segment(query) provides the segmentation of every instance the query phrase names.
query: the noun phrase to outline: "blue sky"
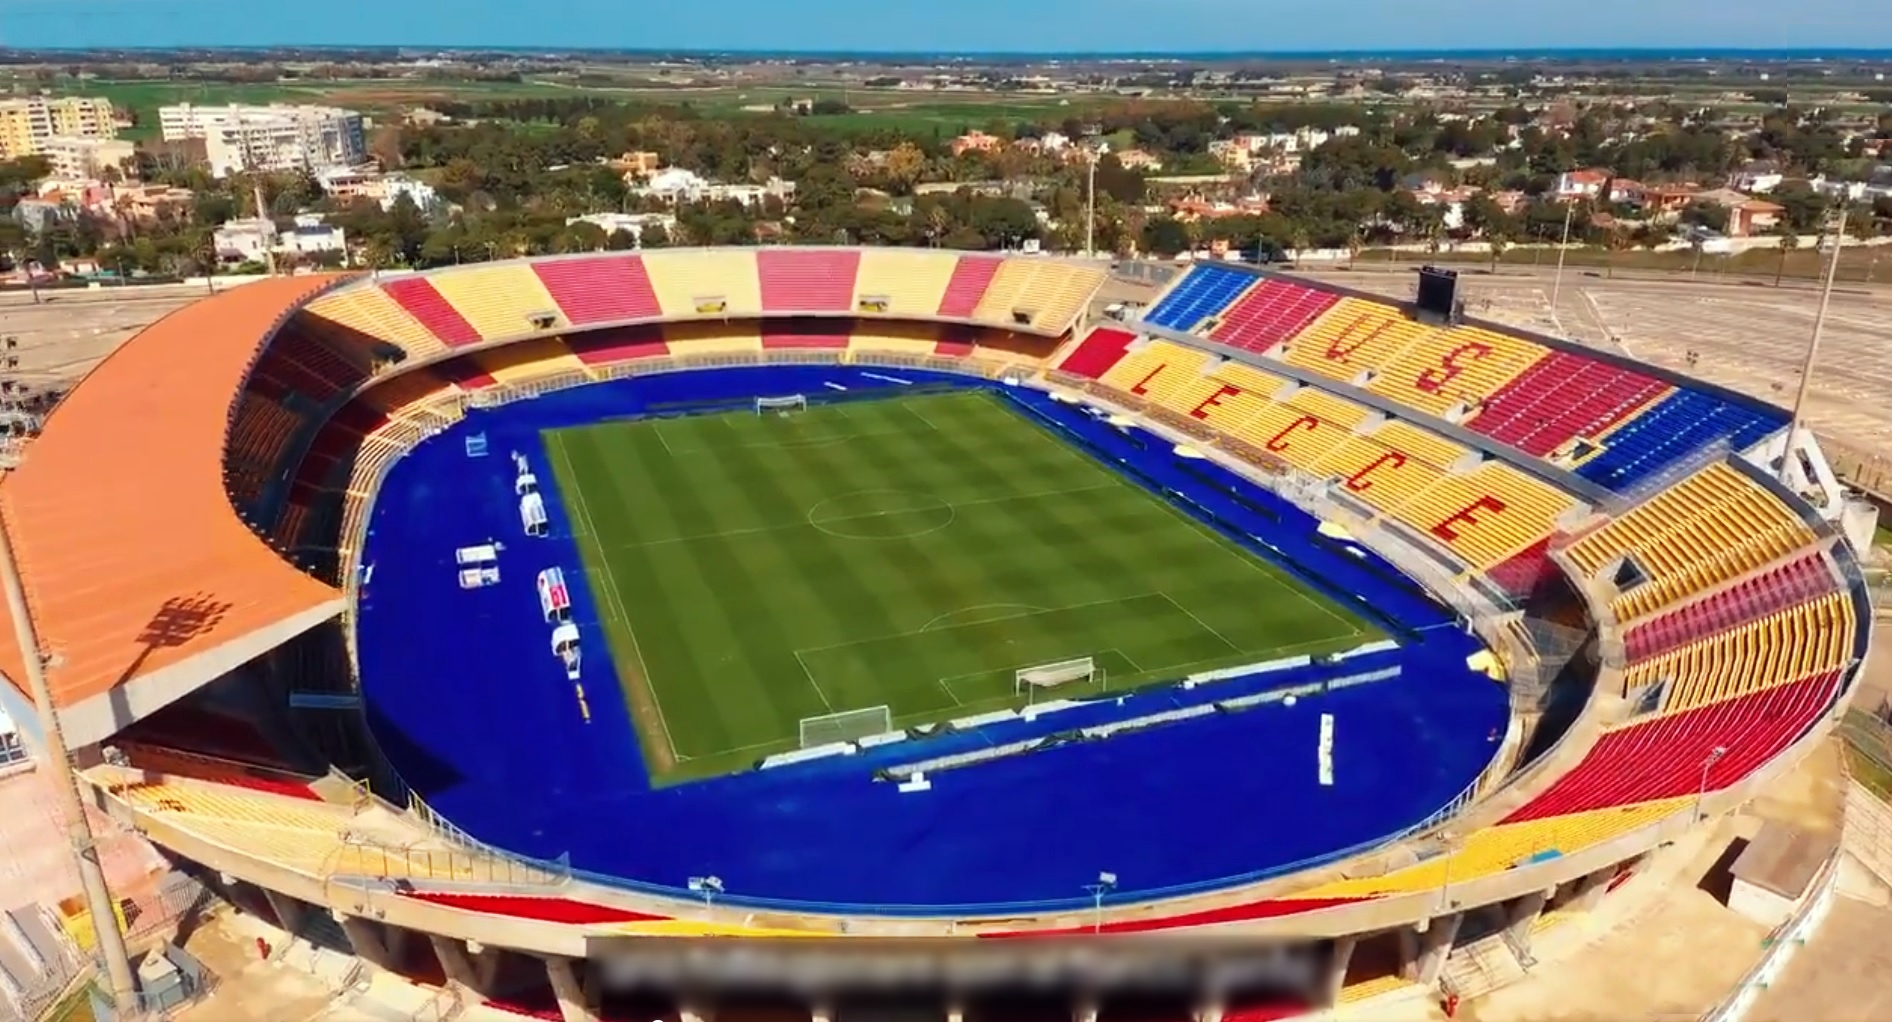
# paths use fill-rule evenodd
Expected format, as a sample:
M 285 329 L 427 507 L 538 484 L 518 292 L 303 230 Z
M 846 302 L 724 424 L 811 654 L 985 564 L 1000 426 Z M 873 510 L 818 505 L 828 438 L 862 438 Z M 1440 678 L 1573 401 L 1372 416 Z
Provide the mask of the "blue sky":
M 1520 48 L 1619 47 L 1892 47 L 1888 0 L 1593 0 L 1557 4 L 1543 0 L 1344 0 L 1332 3 L 1270 3 L 1263 0 L 707 0 L 696 4 L 637 0 L 324 0 L 313 4 L 245 0 L 0 0 L 0 45 L 20 47 L 118 45 L 397 45 L 1026 52 Z

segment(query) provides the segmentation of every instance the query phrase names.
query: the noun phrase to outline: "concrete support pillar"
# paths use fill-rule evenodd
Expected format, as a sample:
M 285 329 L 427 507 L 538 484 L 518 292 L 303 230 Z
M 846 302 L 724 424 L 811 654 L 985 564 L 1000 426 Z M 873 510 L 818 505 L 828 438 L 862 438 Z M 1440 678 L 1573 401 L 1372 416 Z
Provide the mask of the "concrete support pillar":
M 376 921 L 357 916 L 348 916 L 340 919 L 340 924 L 356 957 L 367 964 L 383 970 L 398 971 L 398 964 L 391 955 L 384 935 L 386 929 Z
M 1223 998 L 1219 995 L 1210 995 L 1194 1013 L 1195 1022 L 1222 1022 L 1225 1014 L 1225 1004 Z
M 480 986 L 478 973 L 462 942 L 449 938 L 430 934 L 428 938 L 450 986 L 464 996 L 476 1000 L 484 1000 L 488 995 L 488 988 Z
M 1335 938 L 1328 968 L 1328 972 L 1323 991 L 1325 1003 L 1315 1007 L 1331 1007 L 1338 1004 L 1341 993 L 1344 988 L 1351 958 L 1358 944 L 1358 938 L 1353 936 Z
M 1073 1011 L 1073 1022 L 1098 1022 L 1100 1011 L 1100 1007 L 1094 999 L 1086 997 L 1075 1005 Z
M 497 989 L 500 970 L 503 964 L 505 953 L 503 949 L 490 948 L 473 941 L 468 941 L 466 945 L 479 989 L 490 991 Z
M 1436 983 L 1443 969 L 1464 918 L 1464 913 L 1454 913 L 1430 919 L 1422 932 L 1414 932 L 1417 953 L 1408 968 L 1407 978 L 1423 986 L 1430 986 Z
M 1597 908 L 1615 875 L 1615 869 L 1611 867 L 1588 875 L 1579 880 L 1571 902 L 1572 907 L 1578 911 L 1591 912 Z
M 1522 964 L 1528 967 L 1536 962 L 1531 954 L 1531 942 L 1533 926 L 1548 902 L 1552 891 L 1539 891 L 1519 897 L 1507 906 L 1507 922 L 1504 938 Z
M 702 1012 L 700 1006 L 693 1003 L 678 1003 L 678 1022 L 706 1022 L 706 1017 Z
M 954 1000 L 948 1002 L 945 1009 L 945 1016 L 946 1022 L 965 1022 L 965 1007 L 962 1002 Z
M 586 996 L 579 964 L 571 959 L 560 957 L 549 957 L 544 960 L 546 970 L 563 1022 L 598 1022 L 598 1017 Z
M 306 919 L 308 906 L 295 898 L 264 888 L 263 895 L 280 928 L 287 933 L 293 935 L 301 930 Z
M 409 960 L 411 941 L 415 936 L 414 932 L 403 927 L 383 923 L 382 929 L 387 950 L 394 968 L 398 971 L 405 971 Z
M 810 1008 L 810 1016 L 811 1022 L 834 1022 L 835 1012 L 833 1005 L 827 1002 L 817 1002 Z

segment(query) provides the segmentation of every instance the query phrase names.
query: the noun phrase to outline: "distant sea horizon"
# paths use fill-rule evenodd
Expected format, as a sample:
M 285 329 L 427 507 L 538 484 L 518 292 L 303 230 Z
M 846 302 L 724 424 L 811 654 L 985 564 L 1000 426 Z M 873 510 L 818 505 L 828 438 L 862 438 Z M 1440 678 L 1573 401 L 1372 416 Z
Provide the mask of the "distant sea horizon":
M 940 62 L 1006 61 L 1067 62 L 1131 61 L 1155 62 L 1219 62 L 1269 60 L 1346 63 L 1391 59 L 1408 62 L 1501 61 L 1701 62 L 1738 61 L 1773 62 L 1892 61 L 1892 48 L 1802 47 L 1798 48 L 1574 47 L 1423 49 L 1199 50 L 1183 51 L 1143 50 L 1039 51 L 1017 50 L 784 50 L 729 48 L 623 47 L 439 46 L 411 43 L 363 43 L 357 44 L 239 46 L 183 45 L 159 47 L 99 45 L 85 46 L 0 47 L 0 55 L 46 53 L 132 53 L 316 51 L 383 51 L 407 57 L 452 54 L 534 57 L 604 55 L 635 57 L 724 58 L 767 60 L 883 61 L 924 59 Z

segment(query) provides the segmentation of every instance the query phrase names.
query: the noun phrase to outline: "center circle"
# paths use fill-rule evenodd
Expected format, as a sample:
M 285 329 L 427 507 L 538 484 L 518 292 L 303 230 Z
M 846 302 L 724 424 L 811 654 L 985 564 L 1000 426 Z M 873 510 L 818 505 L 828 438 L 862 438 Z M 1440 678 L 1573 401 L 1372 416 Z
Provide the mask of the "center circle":
M 817 502 L 806 514 L 807 523 L 818 531 L 838 538 L 876 540 L 912 538 L 936 532 L 951 524 L 957 514 L 951 503 L 931 494 L 899 489 L 866 489 L 836 495 Z

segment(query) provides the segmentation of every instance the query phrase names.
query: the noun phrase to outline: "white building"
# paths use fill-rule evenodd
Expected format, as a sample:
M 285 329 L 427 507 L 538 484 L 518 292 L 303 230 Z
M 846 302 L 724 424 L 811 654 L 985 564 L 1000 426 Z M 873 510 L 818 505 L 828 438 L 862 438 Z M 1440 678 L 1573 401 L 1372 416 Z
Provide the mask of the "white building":
M 653 174 L 648 184 L 632 189 L 632 193 L 644 197 L 654 197 L 668 204 L 725 201 L 735 201 L 752 207 L 771 195 L 788 201 L 795 193 L 795 183 L 774 177 L 765 185 L 710 183 L 693 172 L 679 168 L 670 168 Z
M 390 210 L 399 199 L 405 195 L 422 214 L 432 214 L 443 202 L 433 186 L 400 174 L 383 174 L 371 168 L 332 167 L 315 173 L 316 180 L 324 192 L 338 199 L 366 198 L 375 201 L 385 211 Z
M 616 212 L 603 212 L 568 218 L 566 222 L 567 227 L 578 223 L 589 223 L 598 227 L 608 236 L 620 230 L 625 231 L 638 240 L 639 248 L 642 241 L 641 234 L 647 227 L 654 226 L 662 228 L 668 234 L 676 229 L 677 219 L 674 215 L 663 213 L 646 213 L 632 214 Z
M 287 231 L 280 230 L 272 220 L 258 218 L 231 220 L 213 232 L 213 243 L 220 261 L 225 263 L 266 262 L 269 255 L 305 257 L 347 252 L 345 233 L 341 228 L 323 223 L 320 214 L 301 214 L 295 217 L 293 226 Z
M 358 112 L 331 107 L 290 105 L 202 107 L 188 104 L 160 107 L 159 118 L 164 141 L 203 140 L 212 175 L 220 178 L 247 169 L 271 171 L 304 170 L 363 164 L 367 161 L 364 121 Z
M 118 168 L 136 155 L 133 142 L 97 137 L 73 136 L 54 136 L 41 143 L 39 154 L 49 160 L 51 176 L 60 180 L 81 181 L 98 179 L 106 168 Z

